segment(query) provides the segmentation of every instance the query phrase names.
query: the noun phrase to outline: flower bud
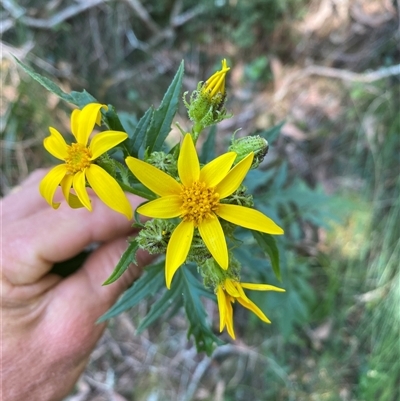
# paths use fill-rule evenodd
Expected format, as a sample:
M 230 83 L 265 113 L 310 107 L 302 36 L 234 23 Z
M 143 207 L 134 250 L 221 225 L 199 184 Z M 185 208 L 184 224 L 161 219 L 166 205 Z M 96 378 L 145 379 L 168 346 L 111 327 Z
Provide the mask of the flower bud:
M 163 219 L 154 219 L 146 222 L 143 229 L 137 234 L 136 240 L 140 248 L 145 250 L 151 254 L 161 254 L 166 252 L 167 246 L 170 239 L 172 233 L 175 228 L 175 225 Z
M 244 137 L 237 139 L 233 139 L 230 148 L 229 146 L 229 151 L 233 151 L 237 153 L 237 157 L 235 160 L 235 164 L 236 164 L 246 157 L 250 152 L 254 152 L 254 158 L 251 167 L 251 169 L 257 168 L 262 161 L 263 161 L 265 156 L 268 152 L 269 146 L 267 140 L 258 135 L 256 136 L 250 136 Z

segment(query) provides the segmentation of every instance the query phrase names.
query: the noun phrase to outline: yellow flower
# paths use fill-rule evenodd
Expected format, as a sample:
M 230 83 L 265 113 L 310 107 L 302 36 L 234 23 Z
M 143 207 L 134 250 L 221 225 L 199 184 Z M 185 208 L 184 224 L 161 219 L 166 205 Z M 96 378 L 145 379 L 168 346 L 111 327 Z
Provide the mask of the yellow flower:
M 91 211 L 92 207 L 86 188 L 86 181 L 102 201 L 110 208 L 125 215 L 128 219 L 132 219 L 132 208 L 125 194 L 115 179 L 99 166 L 93 163 L 99 156 L 120 143 L 128 137 L 127 133 L 116 131 L 105 131 L 94 136 L 88 145 L 89 137 L 96 123 L 100 126 L 101 120 L 100 108 L 107 109 L 107 106 L 96 103 L 90 103 L 81 110 L 73 110 L 71 117 L 71 132 L 77 141 L 68 146 L 61 134 L 55 129 L 50 126 L 50 136 L 44 139 L 44 148 L 55 157 L 65 162 L 53 168 L 43 179 L 40 184 L 40 193 L 53 208 L 57 209 L 61 203 L 54 203 L 53 199 L 56 189 L 60 185 L 64 196 L 70 206 L 75 208 L 84 207 Z M 70 193 L 71 187 L 76 195 Z
M 218 217 L 240 226 L 270 234 L 283 234 L 283 230 L 270 219 L 260 212 L 256 210 L 242 206 L 220 203 L 220 201 L 230 195 L 239 187 L 250 167 L 253 159 L 253 152 L 231 169 L 236 156 L 236 152 L 228 152 L 218 157 L 200 169 L 198 157 L 193 141 L 189 133 L 185 135 L 178 160 L 178 171 L 180 182 L 153 166 L 136 158 L 130 157 L 126 158 L 126 162 L 129 168 L 139 181 L 161 197 L 138 207 L 138 213 L 149 217 L 166 219 L 179 217 L 181 221 L 172 234 L 166 251 L 166 284 L 169 289 L 173 277 L 179 266 L 185 262 L 193 238 L 194 230 L 197 227 L 202 238 L 211 254 L 220 266 L 224 269 L 228 269 L 228 250 L 223 230 Z
M 225 95 L 225 77 L 227 73 L 230 69 L 227 65 L 226 59 L 222 59 L 222 68 L 218 71 L 213 74 L 204 84 L 202 88 L 202 93 L 208 95 L 212 99 L 215 95 L 220 94 L 223 98 Z
M 265 315 L 246 295 L 243 289 L 257 290 L 262 291 L 272 291 L 285 292 L 285 290 L 271 285 L 264 284 L 241 283 L 228 278 L 224 282 L 217 286 L 216 292 L 220 317 L 220 333 L 226 325 L 229 335 L 235 340 L 235 335 L 233 325 L 233 313 L 232 304 L 236 301 L 240 303 L 241 305 L 255 313 L 261 320 L 267 323 L 272 323 Z

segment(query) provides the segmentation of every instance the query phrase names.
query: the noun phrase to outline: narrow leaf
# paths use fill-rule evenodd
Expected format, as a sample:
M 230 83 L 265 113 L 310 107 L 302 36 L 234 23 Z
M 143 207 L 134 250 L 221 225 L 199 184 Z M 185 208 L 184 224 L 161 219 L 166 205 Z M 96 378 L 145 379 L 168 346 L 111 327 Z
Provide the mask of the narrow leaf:
M 270 145 L 277 139 L 280 133 L 281 129 L 286 122 L 287 121 L 282 121 L 282 122 L 269 129 L 262 132 L 259 135 L 266 139 Z
M 216 138 L 217 126 L 213 125 L 210 129 L 206 140 L 203 145 L 200 158 L 200 162 L 204 164 L 205 164 L 215 158 L 215 146 Z
M 147 134 L 146 149 L 148 149 L 148 153 L 161 150 L 163 144 L 170 131 L 173 120 L 178 108 L 179 103 L 184 69 L 184 62 L 182 61 L 178 70 L 162 101 L 160 107 L 155 112 Z
M 275 239 L 272 235 L 256 231 L 252 231 L 253 236 L 262 250 L 269 256 L 274 273 L 278 280 L 281 281 L 280 263 L 279 258 L 279 251 Z
M 142 300 L 149 296 L 153 295 L 158 292 L 165 282 L 165 273 L 164 269 L 165 263 L 164 261 L 155 265 L 148 266 L 145 270 L 144 274 L 127 290 L 124 293 L 114 306 L 98 319 L 98 323 L 102 322 L 112 317 L 116 316 L 138 304 Z
M 110 276 L 102 285 L 108 285 L 114 282 L 127 270 L 131 263 L 136 264 L 136 253 L 138 249 L 138 245 L 135 239 L 134 241 L 130 243 L 127 249 L 123 254 L 120 260 L 114 270 Z
M 150 107 L 141 118 L 138 123 L 134 131 L 130 132 L 127 131 L 129 137 L 127 141 L 127 147 L 130 155 L 134 157 L 139 157 L 139 151 L 143 146 L 146 134 L 152 119 L 154 111 L 153 107 Z

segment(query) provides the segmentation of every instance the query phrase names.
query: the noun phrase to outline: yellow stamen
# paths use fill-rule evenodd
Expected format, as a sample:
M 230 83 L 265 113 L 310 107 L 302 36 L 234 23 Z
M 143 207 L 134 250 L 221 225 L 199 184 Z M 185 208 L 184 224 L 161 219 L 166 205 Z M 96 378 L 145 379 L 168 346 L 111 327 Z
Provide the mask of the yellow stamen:
M 67 150 L 67 155 L 65 158 L 66 165 L 68 172 L 74 174 L 79 171 L 83 171 L 85 168 L 89 167 L 91 163 L 90 159 L 91 157 L 91 153 L 89 149 L 85 146 L 79 143 L 72 143 Z
M 208 188 L 204 182 L 195 182 L 189 187 L 184 187 L 181 193 L 182 203 L 181 209 L 182 211 L 181 218 L 185 221 L 190 221 L 194 222 L 196 226 L 206 219 L 213 218 L 215 212 L 217 211 L 219 203 L 219 194 L 215 192 L 214 187 Z

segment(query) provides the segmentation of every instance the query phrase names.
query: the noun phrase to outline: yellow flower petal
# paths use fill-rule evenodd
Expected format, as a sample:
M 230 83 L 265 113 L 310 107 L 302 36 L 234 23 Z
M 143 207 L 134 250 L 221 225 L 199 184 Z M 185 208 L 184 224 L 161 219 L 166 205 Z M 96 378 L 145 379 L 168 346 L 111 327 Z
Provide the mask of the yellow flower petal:
M 217 185 L 216 190 L 219 194 L 221 199 L 222 199 L 232 194 L 240 185 L 245 177 L 251 166 L 254 155 L 252 151 L 251 153 L 242 160 L 235 166 L 231 170 L 221 182 Z
M 77 140 L 78 134 L 79 121 L 81 110 L 77 109 L 74 109 L 71 114 L 71 131 L 76 140 Z
M 76 136 L 77 142 L 85 146 L 87 145 L 88 139 L 94 128 L 96 121 L 99 121 L 100 108 L 107 108 L 107 106 L 97 103 L 90 103 L 83 108 L 80 113 L 78 117 L 77 126 L 77 132 Z
M 72 186 L 73 180 L 73 175 L 69 174 L 66 174 L 63 179 L 60 183 L 61 188 L 65 199 L 66 199 L 67 203 L 70 204 L 70 200 L 69 199 L 71 194 L 70 191 Z
M 90 160 L 94 160 L 104 153 L 116 146 L 123 141 L 129 137 L 126 133 L 118 131 L 105 131 L 98 134 L 93 137 L 90 143 L 89 147 L 91 151 L 92 156 Z
M 265 315 L 261 310 L 260 308 L 247 298 L 247 299 L 240 298 L 236 298 L 236 299 L 241 305 L 255 313 L 257 317 L 258 317 L 263 321 L 267 323 L 271 323 L 271 322 Z
M 58 186 L 66 174 L 67 170 L 65 164 L 57 166 L 50 170 L 40 183 L 39 188 L 40 193 L 50 206 L 51 206 L 55 209 L 59 208 L 60 203 L 53 203 L 53 198 L 56 190 Z
M 220 332 L 222 332 L 226 324 L 226 300 L 224 291 L 222 287 L 218 285 L 217 289 L 217 293 L 216 293 L 219 311 L 220 319 Z
M 63 161 L 67 155 L 67 150 L 68 146 L 61 134 L 57 130 L 52 127 L 49 127 L 49 132 L 50 130 L 51 135 L 43 140 L 43 144 L 46 150 L 55 157 Z
M 198 158 L 196 150 L 192 139 L 190 134 L 186 134 L 183 141 L 181 148 L 180 153 L 178 160 L 178 171 L 181 181 L 184 186 L 191 186 L 194 182 L 199 180 L 200 172 L 200 167 Z
M 231 298 L 228 295 L 226 298 L 226 320 L 225 318 L 228 333 L 232 338 L 233 339 L 235 340 L 234 326 L 233 323 L 233 311 Z
M 164 196 L 162 197 L 144 204 L 137 208 L 137 212 L 143 215 L 148 217 L 159 218 L 173 218 L 179 216 L 181 213 L 181 208 L 182 201 L 179 195 L 170 195 L 168 196 Z
M 209 251 L 221 268 L 227 270 L 229 262 L 228 259 L 228 252 L 225 237 L 220 223 L 218 219 L 215 217 L 204 220 L 198 225 L 198 229 L 201 236 Z
M 173 277 L 176 271 L 185 261 L 190 248 L 193 237 L 194 228 L 194 224 L 191 222 L 186 222 L 182 221 L 175 229 L 172 234 L 167 248 L 166 257 L 165 275 L 166 279 L 166 285 L 169 290 Z
M 206 183 L 208 187 L 213 187 L 220 183 L 222 180 L 228 173 L 236 157 L 236 152 L 228 152 L 218 157 L 207 164 L 202 168 L 200 172 L 200 176 L 199 180 Z
M 228 294 L 235 298 L 240 296 L 240 294 L 238 290 L 231 279 L 226 279 L 224 283 L 225 289 Z
M 275 286 L 266 284 L 246 283 L 240 283 L 241 287 L 246 289 L 262 291 L 270 291 L 285 292 L 285 289 L 280 288 Z
M 216 213 L 220 217 L 232 223 L 242 227 L 262 232 L 276 235 L 280 235 L 284 233 L 283 229 L 281 228 L 269 218 L 262 213 L 254 209 L 249 208 L 237 205 L 220 204 Z
M 142 184 L 158 195 L 163 196 L 172 195 L 176 195 L 180 194 L 182 190 L 182 186 L 175 180 L 172 177 L 148 163 L 133 157 L 127 157 L 125 160 L 127 165 L 130 170 Z
M 81 171 L 78 172 L 73 175 L 73 188 L 76 194 L 81 202 L 84 206 L 86 208 L 90 211 L 92 211 L 92 207 L 91 204 L 85 185 L 86 181 L 85 180 L 85 173 Z
M 88 183 L 100 199 L 110 208 L 126 216 L 128 220 L 132 219 L 133 212 L 130 204 L 125 194 L 117 181 L 102 168 L 95 164 L 91 164 L 89 168 L 87 168 L 85 173 Z

